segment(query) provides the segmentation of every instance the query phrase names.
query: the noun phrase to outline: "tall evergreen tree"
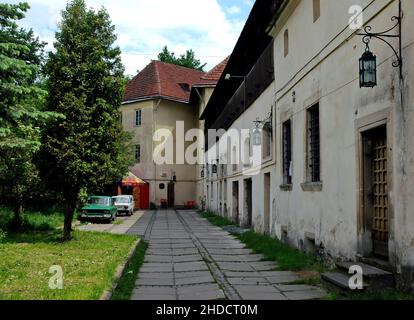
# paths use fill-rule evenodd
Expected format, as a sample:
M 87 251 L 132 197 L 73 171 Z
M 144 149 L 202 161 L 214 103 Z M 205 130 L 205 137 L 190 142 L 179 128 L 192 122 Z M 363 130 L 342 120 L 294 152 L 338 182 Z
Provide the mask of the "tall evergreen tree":
M 22 224 L 23 203 L 32 181 L 36 179 L 36 170 L 31 159 L 40 147 L 40 133 L 47 120 L 56 115 L 44 111 L 44 103 L 46 95 L 46 91 L 42 89 L 38 82 L 40 69 L 43 58 L 43 52 L 44 44 L 34 37 L 33 32 L 24 30 L 17 25 L 16 21 L 23 19 L 30 6 L 26 3 L 18 4 L 0 4 L 0 178 L 1 182 L 11 187 L 11 195 L 14 199 L 15 210 L 14 221 L 14 227 L 18 229 Z
M 107 11 L 103 8 L 98 11 L 87 9 L 84 0 L 74 0 L 69 2 L 62 14 L 62 21 L 56 34 L 55 52 L 50 54 L 46 67 L 47 85 L 49 92 L 48 107 L 64 115 L 66 120 L 56 122 L 45 132 L 39 164 L 42 176 L 49 186 L 61 192 L 65 202 L 64 241 L 71 239 L 72 222 L 80 191 L 85 189 L 90 192 L 95 192 L 125 173 L 132 160 L 132 153 L 127 145 L 127 138 L 120 125 L 118 108 L 121 104 L 124 91 L 124 69 L 121 62 L 120 49 L 114 46 L 116 36 Z

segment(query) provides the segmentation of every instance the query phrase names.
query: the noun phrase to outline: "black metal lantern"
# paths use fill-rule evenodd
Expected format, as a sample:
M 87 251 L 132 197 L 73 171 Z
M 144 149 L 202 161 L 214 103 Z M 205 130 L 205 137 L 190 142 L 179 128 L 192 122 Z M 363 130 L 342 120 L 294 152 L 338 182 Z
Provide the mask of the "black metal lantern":
M 256 146 L 261 146 L 262 144 L 262 131 L 258 128 L 256 127 L 253 131 L 253 145 Z
M 367 50 L 363 53 L 363 54 L 359 61 L 360 86 L 361 88 L 364 87 L 374 88 L 377 84 L 377 72 L 376 57 L 371 51 Z
M 203 168 L 201 171 L 200 177 L 201 175 L 201 178 L 204 178 L 205 176 L 205 172 Z
M 216 164 L 215 163 L 212 167 L 212 170 L 213 174 L 217 174 L 218 168 Z

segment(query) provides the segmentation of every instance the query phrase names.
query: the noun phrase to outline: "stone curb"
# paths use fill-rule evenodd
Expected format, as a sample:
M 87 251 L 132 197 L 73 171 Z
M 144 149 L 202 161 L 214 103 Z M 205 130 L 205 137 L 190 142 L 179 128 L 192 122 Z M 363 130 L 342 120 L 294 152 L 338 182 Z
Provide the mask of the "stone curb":
M 114 279 L 111 285 L 104 291 L 99 300 L 110 300 L 114 291 L 116 288 L 120 279 L 122 276 L 124 271 L 129 264 L 139 245 L 141 241 L 141 239 L 137 239 L 134 243 L 129 251 L 127 259 L 120 265 L 117 268 L 114 275 Z

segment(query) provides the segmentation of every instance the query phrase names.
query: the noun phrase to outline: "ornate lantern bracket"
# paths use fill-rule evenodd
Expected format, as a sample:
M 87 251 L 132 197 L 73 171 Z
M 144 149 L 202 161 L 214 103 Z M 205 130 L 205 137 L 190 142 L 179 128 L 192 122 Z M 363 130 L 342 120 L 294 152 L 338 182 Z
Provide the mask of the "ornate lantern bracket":
M 392 50 L 396 56 L 396 60 L 392 63 L 393 67 L 400 69 L 400 77 L 402 80 L 402 35 L 402 20 L 403 16 L 401 4 L 401 0 L 399 2 L 399 9 L 398 16 L 393 16 L 391 19 L 392 22 L 396 22 L 394 26 L 382 32 L 372 32 L 372 26 L 364 26 L 364 32 L 358 33 L 356 34 L 363 37 L 362 40 L 366 47 L 366 52 L 369 51 L 369 45 L 372 39 L 377 39 L 383 42 L 389 46 Z M 387 39 L 391 39 L 395 38 L 399 40 L 398 46 L 397 50 Z M 397 29 L 397 34 L 391 32 L 395 29 Z

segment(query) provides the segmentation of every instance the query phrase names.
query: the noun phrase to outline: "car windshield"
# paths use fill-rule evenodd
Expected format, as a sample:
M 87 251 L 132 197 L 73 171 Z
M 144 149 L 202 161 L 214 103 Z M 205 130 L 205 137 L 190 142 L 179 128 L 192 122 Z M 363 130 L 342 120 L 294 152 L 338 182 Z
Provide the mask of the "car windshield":
M 119 197 L 115 198 L 115 203 L 130 203 L 130 198 L 128 197 Z
M 88 204 L 97 205 L 106 205 L 104 206 L 110 205 L 110 199 L 106 198 L 91 198 L 88 200 Z

